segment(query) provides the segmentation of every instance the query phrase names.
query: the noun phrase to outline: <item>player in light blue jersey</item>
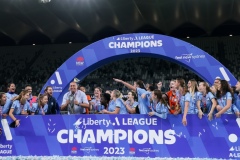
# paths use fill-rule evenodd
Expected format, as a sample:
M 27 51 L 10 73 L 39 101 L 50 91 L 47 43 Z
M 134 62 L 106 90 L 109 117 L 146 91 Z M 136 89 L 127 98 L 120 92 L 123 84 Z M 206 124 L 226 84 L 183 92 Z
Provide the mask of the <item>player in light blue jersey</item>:
M 189 108 L 184 108 L 187 110 L 187 114 L 198 114 L 198 112 L 197 103 L 199 94 L 197 86 L 197 84 L 196 80 L 192 79 L 188 81 L 188 90 L 190 94 Z
M 198 114 L 197 103 L 198 97 L 197 99 L 199 92 L 197 90 L 197 82 L 193 79 L 188 82 L 188 90 L 189 92 L 184 95 L 185 101 L 185 104 L 183 110 L 182 108 L 183 113 L 183 117 L 182 122 L 185 127 L 187 124 L 187 114 Z M 186 103 L 187 101 L 188 103 L 187 105 Z
M 12 98 L 16 98 L 14 97 L 19 96 L 15 93 L 16 87 L 14 83 L 9 83 L 8 86 L 8 92 L 6 93 L 7 99 L 12 100 L 14 99 Z
M 33 103 L 32 107 L 31 108 L 31 115 L 45 115 L 47 113 L 48 109 L 48 103 L 47 105 L 48 101 L 48 96 L 47 94 L 43 94 L 39 96 L 38 99 L 37 103 Z
M 182 95 L 179 101 L 179 102 L 181 109 L 182 115 L 184 112 L 185 105 L 186 107 L 188 105 L 189 107 L 190 98 L 190 94 L 185 86 L 183 89 Z
M 16 119 L 14 115 L 27 115 L 27 111 L 30 107 L 30 105 L 27 101 L 27 100 L 29 97 L 29 92 L 25 90 L 21 92 L 13 102 L 13 103 L 9 112 L 9 115 L 12 120 L 15 121 L 15 125 L 18 126 L 19 126 L 20 122 L 18 119 Z
M 8 100 L 5 93 L 4 92 L 0 92 L 0 116 L 3 120 L 4 119 L 6 118 L 11 104 L 11 100 Z M 0 128 L 0 136 L 2 133 L 2 128 Z
M 136 95 L 134 92 L 130 91 L 129 93 L 128 91 L 128 98 L 124 103 L 128 112 L 131 114 L 135 114 L 136 112 L 136 107 L 138 106 L 138 102 L 135 101 Z
M 213 118 L 214 111 L 217 104 L 215 97 L 211 91 L 210 92 L 210 88 L 207 82 L 200 82 L 198 88 L 200 93 L 198 97 L 197 106 L 199 111 L 198 114 L 199 118 L 201 119 L 204 114 L 207 114 L 209 120 L 212 120 Z
M 221 84 L 221 78 L 218 76 L 217 76 L 214 81 L 212 88 L 212 92 L 215 96 L 217 92 L 217 90 L 218 89 L 220 82 Z
M 148 104 L 149 102 L 148 106 L 151 106 L 152 104 L 152 94 L 154 90 L 154 86 L 153 85 L 149 85 L 149 86 L 146 92 L 141 95 L 141 97 L 143 100 L 146 96 L 148 99 Z
M 218 104 L 216 108 L 217 109 L 217 113 L 215 115 L 218 119 L 221 115 L 222 114 L 233 114 L 233 112 L 231 106 L 232 106 L 232 102 L 233 96 L 232 91 L 227 81 L 225 80 L 221 80 L 218 86 L 218 87 L 216 95 L 217 100 Z
M 102 89 L 99 87 L 95 87 L 94 92 L 94 99 L 91 100 L 89 104 L 90 106 L 90 113 L 99 113 L 101 109 L 101 99 Z
M 149 104 L 150 104 L 148 99 L 147 97 L 143 98 L 142 99 L 142 94 L 145 94 L 146 92 L 143 82 L 144 81 L 138 80 L 134 82 L 134 85 L 132 85 L 119 79 L 116 79 L 114 78 L 115 81 L 121 83 L 127 87 L 131 90 L 135 91 L 137 93 L 138 97 L 138 106 L 140 114 L 147 114 L 151 111 L 150 108 Z
M 107 109 L 103 109 L 102 112 L 102 113 L 107 114 L 128 114 L 127 110 L 122 99 L 120 98 L 121 94 L 121 92 L 117 90 L 113 90 L 111 93 L 111 102 L 109 104 L 108 111 Z
M 177 103 L 179 103 L 181 111 L 183 111 L 183 108 L 181 107 L 184 107 L 184 97 L 181 97 L 187 93 L 185 90 L 186 89 L 185 84 L 185 80 L 182 78 L 177 78 L 175 82 L 175 86 L 176 92 Z M 182 106 L 181 104 L 182 102 Z
M 4 92 L 0 92 L 0 116 L 4 118 L 6 117 L 10 108 L 12 103 L 11 100 L 7 99 L 6 94 Z
M 236 87 L 235 91 L 236 91 L 234 94 L 234 103 L 236 107 L 238 110 L 237 114 L 235 111 L 236 116 L 239 117 L 240 117 L 240 111 L 239 113 L 240 109 L 240 79 L 235 86 Z
M 169 113 L 168 109 L 168 105 L 166 101 L 162 98 L 162 94 L 160 90 L 154 90 L 152 94 L 153 103 L 152 104 L 151 109 L 152 111 L 147 114 L 150 116 L 151 116 L 155 115 L 161 118 L 165 119 L 167 118 L 167 114 Z

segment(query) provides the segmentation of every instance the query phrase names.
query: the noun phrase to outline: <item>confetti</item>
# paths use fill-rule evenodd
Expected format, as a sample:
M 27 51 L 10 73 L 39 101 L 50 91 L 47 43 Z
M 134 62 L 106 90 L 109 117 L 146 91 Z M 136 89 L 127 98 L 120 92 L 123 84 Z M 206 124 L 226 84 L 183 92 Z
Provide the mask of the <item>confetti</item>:
M 198 136 L 200 137 L 202 135 L 200 131 Z
M 54 128 L 51 133 L 53 133 L 55 130 L 55 128 Z

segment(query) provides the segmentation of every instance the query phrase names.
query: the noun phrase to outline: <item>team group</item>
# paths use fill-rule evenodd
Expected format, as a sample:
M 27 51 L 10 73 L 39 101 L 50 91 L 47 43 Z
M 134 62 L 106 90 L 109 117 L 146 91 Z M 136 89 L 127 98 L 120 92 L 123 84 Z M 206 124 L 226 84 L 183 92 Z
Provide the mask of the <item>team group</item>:
M 181 78 L 171 80 L 169 87 L 171 89 L 166 93 L 161 92 L 161 86 L 157 89 L 152 85 L 144 85 L 143 81 L 138 80 L 132 85 L 119 79 L 114 79 L 116 82 L 121 83 L 127 87 L 130 91 L 127 96 L 127 99 L 123 99 L 121 92 L 118 90 L 107 90 L 104 94 L 99 86 L 94 89 L 94 98 L 91 100 L 90 96 L 85 94 L 85 88 L 79 85 L 74 81 L 70 83 L 69 90 L 63 97 L 62 104 L 58 105 L 57 101 L 53 96 L 53 88 L 50 86 L 46 87 L 43 94 L 41 94 L 37 97 L 32 95 L 32 89 L 31 85 L 26 85 L 25 89 L 18 95 L 15 92 L 16 88 L 14 83 L 9 84 L 7 93 L 3 92 L 0 92 L 0 115 L 4 118 L 9 115 L 11 119 L 15 122 L 15 127 L 19 126 L 20 122 L 14 115 L 37 115 L 60 114 L 147 114 L 151 116 L 155 115 L 166 120 L 168 114 L 183 114 L 182 121 L 183 125 L 187 125 L 187 114 L 197 114 L 200 120 L 204 114 L 211 120 L 215 117 L 218 118 L 223 114 L 234 114 L 240 118 L 240 80 L 232 89 L 226 80 L 222 80 L 217 76 L 212 87 L 211 88 L 207 82 L 198 82 L 193 79 L 188 81 L 187 85 L 185 85 L 185 80 Z M 160 81 L 157 85 L 162 85 Z

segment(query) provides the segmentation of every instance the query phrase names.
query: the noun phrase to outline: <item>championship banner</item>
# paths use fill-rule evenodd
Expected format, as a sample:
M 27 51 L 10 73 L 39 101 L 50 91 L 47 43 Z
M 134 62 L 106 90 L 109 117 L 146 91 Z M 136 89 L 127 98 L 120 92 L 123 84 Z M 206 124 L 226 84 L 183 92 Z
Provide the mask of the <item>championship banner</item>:
M 195 115 L 187 115 L 187 120 L 188 124 L 185 128 L 182 123 L 182 115 L 175 116 L 169 114 L 167 119 L 163 119 L 156 117 L 150 117 L 147 115 L 107 115 L 99 114 L 97 115 L 79 115 L 29 116 L 17 116 L 21 124 L 18 128 L 10 128 L 10 132 L 6 131 L 8 127 L 3 123 L 3 132 L 0 138 L 0 156 L 30 156 L 95 156 L 99 157 L 103 156 L 112 157 L 168 157 L 175 158 L 179 157 L 202 158 L 240 158 L 240 118 L 236 119 L 235 115 L 224 115 L 220 118 L 209 121 L 206 116 L 200 119 Z M 12 121 L 7 119 L 9 123 Z M 11 139 L 6 137 L 12 137 Z
M 160 58 L 180 65 L 190 70 L 210 84 L 212 84 L 217 76 L 228 81 L 231 86 L 235 85 L 238 82 L 231 72 L 217 60 L 207 53 L 199 48 L 191 44 L 175 38 L 163 35 L 146 33 L 135 33 L 131 34 L 124 34 L 106 38 L 93 43 L 85 47 L 77 52 L 64 62 L 49 78 L 41 91 L 42 94 L 47 86 L 53 86 L 53 95 L 61 105 L 64 93 L 68 92 L 70 82 L 72 82 L 75 77 L 82 80 L 92 72 L 100 67 L 118 60 L 122 60 L 126 58 L 145 57 Z M 157 71 L 154 73 L 160 76 L 163 74 Z M 118 77 L 110 77 L 110 79 L 115 78 L 120 78 Z M 137 78 L 142 79 L 141 76 Z M 111 83 L 111 80 L 107 80 Z

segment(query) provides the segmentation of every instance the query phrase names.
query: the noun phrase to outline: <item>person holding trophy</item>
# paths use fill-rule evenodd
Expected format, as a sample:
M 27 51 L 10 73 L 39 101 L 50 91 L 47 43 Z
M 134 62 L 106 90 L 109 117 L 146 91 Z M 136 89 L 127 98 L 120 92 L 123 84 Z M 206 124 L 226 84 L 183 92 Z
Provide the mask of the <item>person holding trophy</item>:
M 86 108 L 89 108 L 89 103 L 87 99 L 87 97 L 85 93 L 77 89 L 77 84 L 76 82 L 72 82 L 70 83 L 69 92 L 65 93 L 65 95 L 63 97 L 61 108 L 61 113 L 68 114 L 86 114 Z

